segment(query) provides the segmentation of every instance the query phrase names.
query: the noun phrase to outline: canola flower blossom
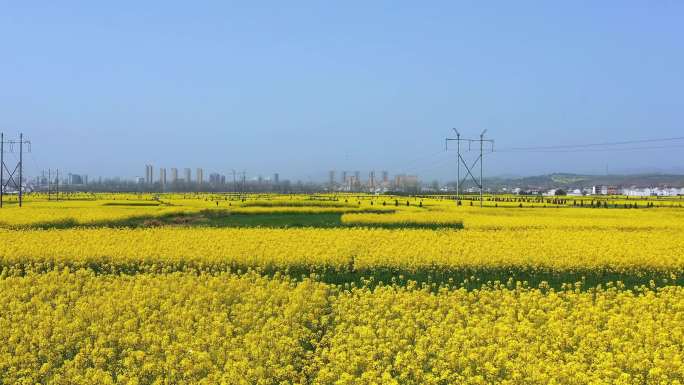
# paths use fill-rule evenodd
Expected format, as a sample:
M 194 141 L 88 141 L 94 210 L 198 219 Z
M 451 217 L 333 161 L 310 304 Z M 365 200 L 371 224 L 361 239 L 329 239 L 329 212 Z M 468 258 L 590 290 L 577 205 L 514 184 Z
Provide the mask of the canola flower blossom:
M 334 214 L 376 212 L 393 212 L 396 208 L 371 205 L 367 202 L 361 204 L 356 201 L 349 203 L 334 201 L 320 201 L 284 200 L 240 201 L 228 200 L 220 196 L 208 195 L 201 199 L 188 199 L 181 196 L 163 196 L 156 201 L 152 196 L 122 195 L 117 199 L 98 200 L 94 199 L 85 200 L 45 201 L 31 202 L 30 198 L 25 207 L 12 206 L 3 208 L 0 212 L 0 228 L 21 229 L 39 225 L 48 227 L 52 225 L 85 226 L 98 225 L 103 226 L 134 218 L 152 218 L 176 214 L 195 214 L 207 210 L 216 210 L 223 211 L 227 214 L 319 214 L 330 213 Z M 402 210 L 412 210 L 403 207 Z
M 279 269 L 340 270 L 352 268 L 356 270 L 391 269 L 414 271 L 425 269 L 508 269 L 541 270 L 556 272 L 594 269 L 599 271 L 637 274 L 652 271 L 672 274 L 678 277 L 684 272 L 684 232 L 678 229 L 653 231 L 540 230 L 406 230 L 359 228 L 347 229 L 316 229 L 312 228 L 284 229 L 250 228 L 240 229 L 163 227 L 139 229 L 89 229 L 0 231 L 0 265 L 5 273 L 12 275 L 12 269 L 42 271 L 65 268 L 95 267 L 102 272 L 165 272 L 191 270 L 196 271 L 227 271 L 233 268 Z
M 88 225 L 103 222 L 109 222 L 144 216 L 154 217 L 176 213 L 198 211 L 200 208 L 189 205 L 175 206 L 161 205 L 154 201 L 144 201 L 112 200 L 103 202 L 97 201 L 71 201 L 49 202 L 31 202 L 22 207 L 7 207 L 0 210 L 0 227 L 11 228 L 22 228 L 34 225 L 65 224 L 74 225 Z
M 82 271 L 74 273 L 59 272 L 0 280 L 0 371 L 0 384 L 38 383 L 61 384 L 191 384 L 198 383 L 261 384 L 303 383 L 304 369 L 312 355 L 312 348 L 320 338 L 321 322 L 326 322 L 328 288 L 321 284 L 309 281 L 294 283 L 285 278 L 266 279 L 253 275 L 246 276 L 224 275 L 218 277 L 174 274 L 164 275 L 96 276 L 91 272 Z
M 384 286 L 372 290 L 364 286 L 341 292 L 334 302 L 332 329 L 323 337 L 313 365 L 318 370 L 314 384 L 558 384 L 681 384 L 684 380 L 684 288 L 676 287 L 656 290 L 626 291 L 614 287 L 588 292 L 570 290 L 543 292 L 538 289 L 517 288 L 513 290 L 496 288 L 470 291 L 442 289 L 435 293 L 427 288 Z
M 0 378 L 1 383 L 100 384 L 375 384 L 518 384 L 541 383 L 605 384 L 681 384 L 684 379 L 684 290 L 680 287 L 644 288 L 634 291 L 613 287 L 583 292 L 569 286 L 559 291 L 517 287 L 513 289 L 495 286 L 471 291 L 446 287 L 382 285 L 378 287 L 326 285 L 312 280 L 294 281 L 285 276 L 263 277 L 256 274 L 139 274 L 131 276 L 98 275 L 86 270 L 10 277 L 0 281 Z
M 358 195 L 114 194 L 72 194 L 63 202 L 46 201 L 44 196 L 30 194 L 23 209 L 10 205 L 0 211 L 0 384 L 474 384 L 684 384 L 684 211 L 678 208 L 682 200 L 640 201 L 671 206 L 640 209 L 570 207 L 568 203 L 539 198 L 520 207 L 516 197 L 488 197 L 484 208 L 433 198 Z M 327 222 L 306 221 L 311 227 L 293 227 L 254 220 L 248 227 L 207 227 L 210 218 L 220 225 L 221 215 L 283 217 L 321 214 Z M 206 221 L 172 220 L 184 216 L 205 216 Z
M 666 208 L 637 210 L 573 208 L 499 208 L 459 207 L 441 204 L 433 206 L 426 205 L 424 210 L 409 210 L 400 207 L 398 212 L 388 214 L 366 213 L 347 213 L 342 216 L 342 221 L 348 224 L 372 225 L 377 224 L 416 224 L 461 225 L 466 229 L 497 230 L 510 229 L 523 229 L 612 230 L 655 230 L 684 229 L 684 210 Z

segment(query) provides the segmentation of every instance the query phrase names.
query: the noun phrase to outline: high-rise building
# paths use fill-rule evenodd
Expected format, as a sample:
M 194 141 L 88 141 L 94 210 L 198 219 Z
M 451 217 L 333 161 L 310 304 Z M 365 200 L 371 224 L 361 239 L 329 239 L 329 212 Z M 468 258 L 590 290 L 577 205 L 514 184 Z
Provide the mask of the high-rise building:
M 178 179 L 178 169 L 176 168 L 171 168 L 171 176 L 170 181 L 173 185 L 173 183 L 177 183 Z
M 151 185 L 153 182 L 153 166 L 148 164 L 145 168 L 146 168 L 145 175 L 145 183 Z
M 334 188 L 335 184 L 335 172 L 334 170 L 330 170 L 329 173 L 329 183 L 330 189 Z
M 342 190 L 345 191 L 353 191 L 357 188 L 358 184 L 358 172 L 353 175 L 347 175 L 347 172 L 343 172 L 342 176 L 343 176 Z
M 189 168 L 185 168 L 184 171 L 184 181 L 187 183 L 191 183 L 191 169 Z
M 216 173 L 211 173 L 209 176 L 209 182 L 210 184 L 215 186 L 220 185 L 225 185 L 225 181 L 226 181 L 225 175 L 223 175 Z
M 83 176 L 81 175 L 69 173 L 68 175 L 67 184 L 72 185 L 80 185 L 84 184 L 83 180 Z
M 382 171 L 382 183 L 386 185 L 389 183 L 388 171 Z
M 370 171 L 369 175 L 369 179 L 368 184 L 369 189 L 373 190 L 375 187 L 375 173 L 374 171 Z
M 201 168 L 197 168 L 196 171 L 196 180 L 197 184 L 202 184 L 203 182 L 203 169 Z
M 405 191 L 414 190 L 418 188 L 419 182 L 417 175 L 409 175 L 401 174 L 395 176 L 394 188 L 401 191 Z
M 159 181 L 161 185 L 166 185 L 167 181 L 166 174 L 166 168 L 160 168 L 160 170 Z
M 273 182 L 273 183 L 277 185 L 278 183 L 279 185 L 279 173 L 274 173 Z

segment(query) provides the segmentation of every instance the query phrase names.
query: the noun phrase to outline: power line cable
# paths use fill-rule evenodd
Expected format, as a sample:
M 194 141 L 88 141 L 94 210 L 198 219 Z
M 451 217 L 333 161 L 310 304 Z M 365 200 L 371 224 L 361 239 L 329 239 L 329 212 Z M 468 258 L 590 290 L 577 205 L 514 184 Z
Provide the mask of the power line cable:
M 684 148 L 684 144 L 679 144 L 677 145 L 647 146 L 636 147 L 616 148 L 585 148 L 567 149 L 545 150 L 538 150 L 516 151 L 507 151 L 503 150 L 494 152 L 494 154 L 499 153 L 570 153 L 602 152 L 611 152 L 634 151 L 639 151 L 657 149 L 665 149 Z
M 396 162 L 390 165 L 394 167 L 387 168 L 388 170 L 393 168 L 396 169 L 400 168 L 403 169 L 407 169 L 415 165 L 425 161 L 428 161 L 444 152 L 443 150 L 439 150 L 439 151 L 428 153 L 414 158 L 408 161 L 400 163 Z
M 517 152 L 534 151 L 551 150 L 574 149 L 578 149 L 590 147 L 594 147 L 617 146 L 633 144 L 653 143 L 664 142 L 671 142 L 684 140 L 684 137 L 672 137 L 670 138 L 646 139 L 640 140 L 620 141 L 612 142 L 590 143 L 586 144 L 566 145 L 533 146 L 531 147 L 514 147 L 497 149 L 496 152 Z
M 453 160 L 447 156 L 442 158 L 438 158 L 427 164 L 417 165 L 416 167 L 405 169 L 406 171 L 411 172 L 415 174 L 419 174 L 424 171 L 436 167 L 442 166 L 449 162 Z M 440 153 L 444 154 L 445 152 L 443 151 Z

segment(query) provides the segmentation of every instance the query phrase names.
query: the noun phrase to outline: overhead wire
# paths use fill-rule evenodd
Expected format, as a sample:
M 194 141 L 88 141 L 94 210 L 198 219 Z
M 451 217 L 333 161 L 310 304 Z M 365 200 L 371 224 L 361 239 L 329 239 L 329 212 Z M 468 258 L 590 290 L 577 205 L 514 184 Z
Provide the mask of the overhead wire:
M 633 140 L 578 144 L 562 145 L 552 145 L 523 147 L 493 148 L 487 150 L 481 153 L 481 157 L 484 158 L 494 155 L 501 154 L 528 153 L 597 153 L 639 151 L 674 149 L 684 148 L 684 136 L 679 137 L 657 138 Z M 654 145 L 632 146 L 638 144 L 656 144 Z M 470 152 L 470 147 L 466 150 L 460 152 Z M 476 149 L 475 153 L 481 149 Z
M 414 167 L 422 165 L 426 162 L 434 162 L 434 158 L 444 153 L 444 150 L 439 150 L 416 157 L 409 161 L 399 164 L 399 162 L 395 162 L 385 169 L 401 170 L 403 172 L 407 172 L 411 171 Z
M 611 152 L 634 151 L 652 150 L 659 149 L 663 149 L 684 148 L 684 144 L 680 144 L 678 145 L 647 146 L 636 147 L 616 148 L 587 148 L 569 149 L 565 150 L 561 149 L 555 150 L 540 150 L 518 151 L 497 151 L 493 153 L 562 153 L 575 153 L 598 152 Z
M 419 166 L 411 168 L 404 170 L 415 174 L 419 174 L 425 170 L 432 169 L 436 167 L 440 167 L 446 164 L 448 162 L 453 160 L 448 157 L 441 157 L 443 158 L 438 158 L 429 163 Z M 440 154 L 446 154 L 443 150 Z
M 606 147 L 621 146 L 633 144 L 656 143 L 683 141 L 684 137 L 671 137 L 669 138 L 646 139 L 638 140 L 604 142 L 567 145 L 530 146 L 528 147 L 518 147 L 500 148 L 495 151 L 498 152 L 521 152 L 562 151 L 560 150 L 568 151 L 583 150 L 596 147 Z M 607 148 L 603 149 L 599 149 L 599 151 L 603 151 L 614 150 L 611 148 Z M 638 147 L 634 149 L 647 149 L 650 147 Z

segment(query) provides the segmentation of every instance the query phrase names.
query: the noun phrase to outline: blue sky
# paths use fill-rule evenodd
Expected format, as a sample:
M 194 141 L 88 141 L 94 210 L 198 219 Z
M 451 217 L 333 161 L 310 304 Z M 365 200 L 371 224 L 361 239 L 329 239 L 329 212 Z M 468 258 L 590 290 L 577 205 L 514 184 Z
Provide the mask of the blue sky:
M 684 103 L 684 3 L 675 1 L 497 2 L 222 2 L 18 2 L 2 1 L 0 11 L 0 129 L 13 137 L 22 130 L 34 143 L 26 164 L 31 173 L 50 167 L 92 175 L 131 177 L 144 174 L 145 163 L 168 167 L 205 167 L 205 173 L 243 168 L 251 176 L 279 172 L 283 177 L 306 180 L 324 179 L 328 169 L 419 173 L 425 179 L 452 179 L 456 154 L 443 152 L 443 140 L 455 126 L 467 136 L 477 136 L 484 127 L 499 147 L 588 143 L 683 136 Z M 653 170 L 684 172 L 683 147 L 653 150 L 574 153 L 496 153 L 486 157 L 486 175 L 527 175 L 552 172 L 605 173 Z

